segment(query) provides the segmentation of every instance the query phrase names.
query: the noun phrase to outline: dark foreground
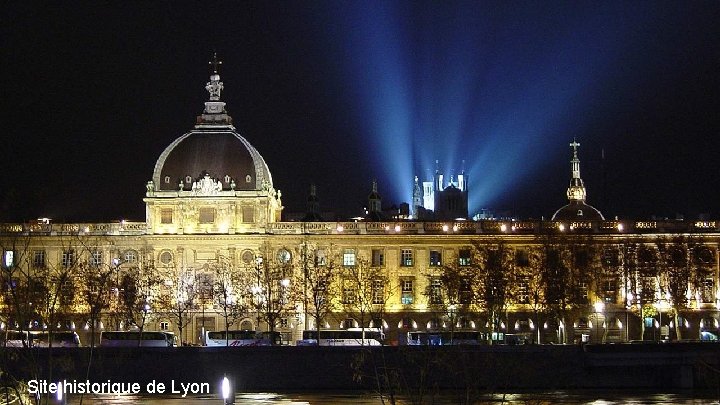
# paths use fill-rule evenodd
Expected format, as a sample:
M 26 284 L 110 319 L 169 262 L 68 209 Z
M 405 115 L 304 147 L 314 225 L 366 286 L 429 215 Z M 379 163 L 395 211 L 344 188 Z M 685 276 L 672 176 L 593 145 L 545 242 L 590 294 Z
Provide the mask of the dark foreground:
M 577 390 L 598 389 L 607 390 L 640 389 L 658 392 L 693 389 L 714 392 L 720 387 L 720 343 L 684 343 L 659 345 L 517 346 L 396 347 L 366 348 L 302 347 L 159 348 L 75 349 L 0 349 L 0 367 L 4 383 L 35 381 L 34 385 L 63 380 L 94 384 L 137 384 L 139 395 L 157 395 L 160 382 L 166 394 L 178 397 L 218 392 L 221 379 L 227 375 L 236 392 L 302 392 L 322 390 L 364 390 L 392 395 L 421 396 L 441 390 L 452 390 L 475 395 L 516 390 Z

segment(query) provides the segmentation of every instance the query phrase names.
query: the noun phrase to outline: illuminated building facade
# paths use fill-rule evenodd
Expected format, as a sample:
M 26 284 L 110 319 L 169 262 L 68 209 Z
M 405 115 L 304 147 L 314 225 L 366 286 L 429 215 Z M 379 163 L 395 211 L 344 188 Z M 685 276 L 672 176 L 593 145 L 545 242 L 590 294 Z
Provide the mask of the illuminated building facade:
M 55 224 L 46 221 L 30 224 L 1 224 L 0 242 L 3 251 L 0 323 L 1 328 L 76 328 L 88 343 L 89 330 L 142 328 L 175 331 L 184 342 L 198 344 L 203 330 L 243 329 L 266 330 L 270 323 L 292 343 L 308 328 L 383 327 L 390 341 L 402 343 L 408 331 L 478 330 L 496 342 L 620 341 L 666 337 L 695 339 L 718 334 L 718 250 L 720 222 L 608 221 L 585 201 L 587 192 L 580 176 L 577 141 L 572 143 L 571 179 L 567 194 L 569 204 L 559 209 L 550 221 L 469 221 L 456 218 L 467 218 L 467 178 L 464 173 L 446 183 L 439 171 L 432 182 L 416 185 L 412 208 L 436 211 L 434 220 L 376 220 L 339 222 L 320 222 L 313 188 L 305 222 L 283 222 L 281 192 L 275 188 L 269 168 L 258 151 L 234 127 L 220 96 L 223 86 L 215 64 L 207 86 L 209 98 L 193 129 L 175 140 L 161 154 L 145 190 L 146 222 Z M 459 205 L 449 205 L 457 197 Z

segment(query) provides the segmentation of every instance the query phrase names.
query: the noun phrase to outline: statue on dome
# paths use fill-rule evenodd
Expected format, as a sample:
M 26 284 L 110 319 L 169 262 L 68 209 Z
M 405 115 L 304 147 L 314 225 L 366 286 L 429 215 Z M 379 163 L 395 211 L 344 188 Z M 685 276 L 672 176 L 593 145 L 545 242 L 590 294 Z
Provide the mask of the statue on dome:
M 205 173 L 203 177 L 199 180 L 194 182 L 193 181 L 192 190 L 195 195 L 204 196 L 217 195 L 218 192 L 222 191 L 222 184 L 214 179 L 210 177 L 208 173 Z

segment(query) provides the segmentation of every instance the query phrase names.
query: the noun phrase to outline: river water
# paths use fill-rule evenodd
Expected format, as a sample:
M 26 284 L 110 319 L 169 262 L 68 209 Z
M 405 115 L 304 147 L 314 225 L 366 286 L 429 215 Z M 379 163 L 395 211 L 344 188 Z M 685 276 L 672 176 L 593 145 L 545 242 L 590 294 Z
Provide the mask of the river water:
M 534 392 L 486 396 L 472 403 L 479 405 L 577 405 L 581 404 L 594 405 L 603 405 L 628 404 L 632 405 L 673 404 L 681 405 L 720 404 L 718 400 L 720 394 L 707 392 L 695 393 L 657 393 L 625 391 L 568 391 Z M 373 394 L 353 392 L 319 392 L 317 393 L 251 393 L 235 395 L 235 404 L 242 405 L 376 405 L 390 404 Z M 184 398 L 173 396 L 125 395 L 123 396 L 106 396 L 84 397 L 82 403 L 90 405 L 127 405 L 134 404 L 157 405 L 195 405 L 222 404 L 222 400 L 216 395 L 189 396 Z M 447 405 L 467 403 L 454 394 L 443 393 L 432 398 L 426 397 L 422 404 Z M 396 403 L 400 405 L 415 405 L 420 403 L 407 398 L 400 398 Z M 80 404 L 79 397 L 72 397 L 67 404 Z

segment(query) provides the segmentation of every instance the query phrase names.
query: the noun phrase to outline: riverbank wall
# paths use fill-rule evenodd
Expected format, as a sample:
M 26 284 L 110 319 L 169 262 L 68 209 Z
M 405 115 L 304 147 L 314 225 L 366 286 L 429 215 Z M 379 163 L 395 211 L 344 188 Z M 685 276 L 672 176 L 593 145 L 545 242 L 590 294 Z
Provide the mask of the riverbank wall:
M 555 345 L 410 347 L 251 347 L 103 348 L 34 348 L 30 349 L 0 348 L 0 366 L 4 379 L 61 381 L 137 383 L 143 386 L 155 382 L 178 386 L 182 383 L 207 383 L 215 393 L 224 375 L 230 379 L 235 390 L 252 391 L 354 390 L 358 389 L 399 392 L 421 389 L 451 389 L 485 391 L 515 389 L 623 389 L 634 388 L 663 390 L 680 389 L 714 389 L 720 386 L 720 344 L 711 343 L 658 345 Z

